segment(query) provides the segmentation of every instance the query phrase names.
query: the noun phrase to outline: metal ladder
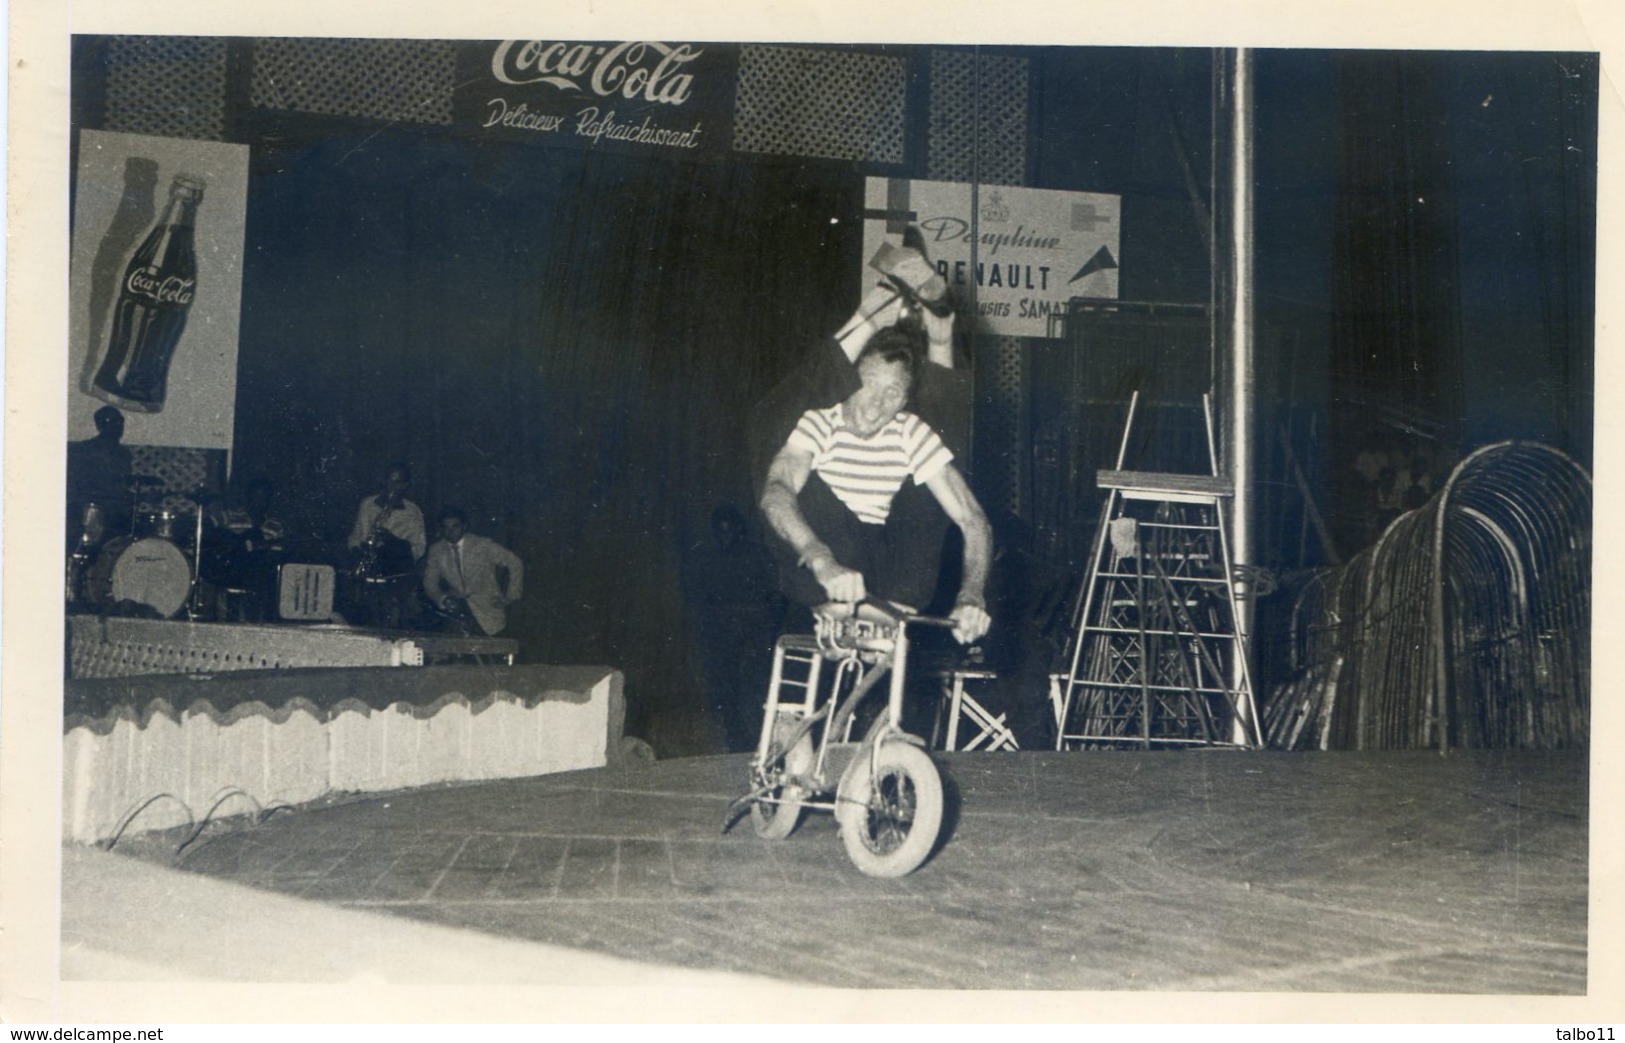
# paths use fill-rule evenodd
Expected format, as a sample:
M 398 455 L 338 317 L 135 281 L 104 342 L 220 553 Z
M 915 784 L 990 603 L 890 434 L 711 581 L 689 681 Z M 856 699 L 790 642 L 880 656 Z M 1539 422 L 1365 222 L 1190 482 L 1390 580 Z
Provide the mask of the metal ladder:
M 1225 521 L 1234 483 L 1216 473 L 1210 404 L 1204 395 L 1210 475 L 1193 475 L 1123 470 L 1138 393 L 1131 399 L 1115 470 L 1097 472 L 1097 485 L 1108 493 L 1074 618 L 1067 673 L 1052 676 L 1051 695 L 1057 720 L 1057 750 L 1102 746 L 1219 745 L 1255 747 L 1262 745 Z

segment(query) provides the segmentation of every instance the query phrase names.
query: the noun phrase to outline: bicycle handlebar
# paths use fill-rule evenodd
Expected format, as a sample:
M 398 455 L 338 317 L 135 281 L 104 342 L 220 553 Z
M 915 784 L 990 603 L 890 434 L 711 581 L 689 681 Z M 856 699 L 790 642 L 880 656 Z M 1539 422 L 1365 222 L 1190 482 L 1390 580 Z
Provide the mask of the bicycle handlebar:
M 951 618 L 903 612 L 890 602 L 870 597 L 857 602 L 829 602 L 814 610 L 816 614 L 825 615 L 832 619 L 848 619 L 862 616 L 863 609 L 872 609 L 887 622 L 898 624 L 915 624 L 951 628 L 959 624 Z

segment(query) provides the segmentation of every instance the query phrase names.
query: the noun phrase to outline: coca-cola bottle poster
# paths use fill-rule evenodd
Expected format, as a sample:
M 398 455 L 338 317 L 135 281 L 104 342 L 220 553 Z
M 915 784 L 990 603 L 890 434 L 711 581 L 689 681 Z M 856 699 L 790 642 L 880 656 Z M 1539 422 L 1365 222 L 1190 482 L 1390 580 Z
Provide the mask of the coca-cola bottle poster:
M 233 432 L 248 160 L 247 146 L 87 130 L 81 132 L 75 181 L 70 286 L 68 437 L 75 439 L 94 435 L 93 413 L 106 403 L 119 407 L 126 416 L 126 441 L 138 444 L 230 449 Z

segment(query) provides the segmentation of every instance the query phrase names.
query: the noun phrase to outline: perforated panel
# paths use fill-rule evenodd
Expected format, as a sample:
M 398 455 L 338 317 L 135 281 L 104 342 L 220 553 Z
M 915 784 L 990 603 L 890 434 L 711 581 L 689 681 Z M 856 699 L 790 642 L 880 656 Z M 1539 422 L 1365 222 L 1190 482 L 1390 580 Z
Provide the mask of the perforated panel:
M 172 509 L 189 507 L 190 499 L 185 495 L 211 483 L 211 476 L 219 467 L 224 455 L 222 451 L 179 447 L 131 445 L 132 473 L 157 478 L 161 484 L 144 491 L 142 499 L 146 504 Z
M 452 121 L 452 94 L 455 81 L 455 49 L 447 41 L 319 39 L 271 39 L 255 41 L 251 82 L 251 101 L 256 106 L 318 114 L 445 125 Z
M 217 38 L 135 36 L 115 38 L 109 42 L 106 130 L 167 137 L 212 140 L 223 140 L 225 128 L 226 41 Z
M 1007 511 L 1018 516 L 1022 514 L 1025 455 L 1022 414 L 1023 388 L 1023 343 L 1020 338 L 999 337 L 978 339 L 977 381 L 981 389 L 976 420 L 979 447 L 978 488 L 985 500 L 984 507 L 991 512 Z
M 184 674 L 333 667 L 384 667 L 409 665 L 409 654 L 415 652 L 421 659 L 421 651 L 408 639 L 393 640 L 366 632 L 246 625 L 197 627 L 183 621 L 69 615 L 70 673 L 72 678 L 123 677 L 157 674 Z
M 748 45 L 741 50 L 733 144 L 736 151 L 897 163 L 905 160 L 906 60 L 869 54 Z
M 930 133 L 927 176 L 934 180 L 978 181 L 985 184 L 1023 185 L 1026 175 L 1028 63 L 1025 59 L 1001 56 L 976 56 L 965 51 L 932 51 L 931 72 Z
M 1026 180 L 1028 68 L 1026 59 L 992 55 L 979 58 L 970 52 L 938 50 L 932 51 L 927 178 L 937 180 L 1022 185 Z M 988 510 L 1023 515 L 1026 497 L 1024 490 L 1027 456 L 1023 411 L 1024 379 L 1023 341 L 1018 337 L 978 338 L 977 347 L 978 408 L 977 412 L 978 488 Z

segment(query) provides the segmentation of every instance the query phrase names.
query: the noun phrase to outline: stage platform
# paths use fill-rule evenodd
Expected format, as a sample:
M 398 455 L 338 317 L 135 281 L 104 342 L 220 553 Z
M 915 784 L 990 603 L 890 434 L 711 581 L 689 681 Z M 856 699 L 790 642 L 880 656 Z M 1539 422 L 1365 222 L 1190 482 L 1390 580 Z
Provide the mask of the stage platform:
M 71 679 L 187 674 L 218 674 L 238 671 L 417 666 L 458 661 L 513 665 L 519 644 L 512 639 L 362 628 L 338 624 L 193 622 L 183 619 L 157 619 L 71 614 L 67 617 L 68 673 Z
M 176 857 L 174 832 L 136 837 L 107 854 L 83 847 L 66 852 L 63 897 L 63 978 L 102 978 L 123 964 L 180 977 L 241 981 L 328 981 L 335 955 L 355 950 L 355 917 L 400 930 L 454 929 L 488 939 L 494 954 L 524 943 L 607 961 L 600 984 L 624 984 L 616 960 L 671 972 L 845 988 L 1583 994 L 1587 988 L 1587 755 L 1583 752 L 1285 753 L 1220 751 L 936 754 L 951 795 L 946 841 L 916 874 L 892 881 L 863 878 L 845 858 L 832 819 L 816 814 L 784 842 L 756 838 L 747 819 L 720 833 L 724 806 L 743 789 L 747 758 L 734 755 L 403 792 L 277 814 L 255 828 L 240 820 L 217 825 Z M 371 953 L 363 970 L 384 980 L 481 981 L 477 967 L 447 968 L 438 980 L 432 960 Z M 495 980 L 555 984 L 543 962 L 503 962 Z M 269 901 L 301 903 L 298 932 L 251 910 Z M 210 889 L 208 918 L 189 917 L 185 875 Z
M 407 670 L 392 668 L 295 669 L 68 680 L 64 688 L 63 836 L 79 842 L 107 842 L 125 834 L 310 803 L 333 795 L 384 792 L 435 784 L 521 777 L 604 766 L 621 753 L 624 717 L 623 677 L 606 666 L 433 666 Z

